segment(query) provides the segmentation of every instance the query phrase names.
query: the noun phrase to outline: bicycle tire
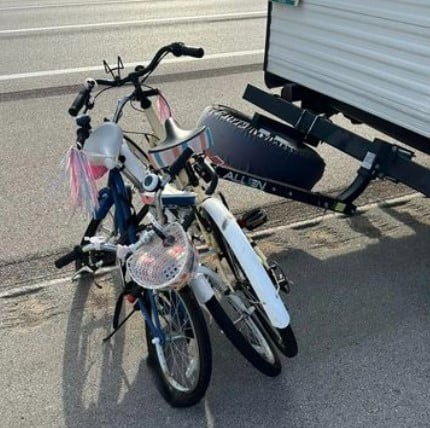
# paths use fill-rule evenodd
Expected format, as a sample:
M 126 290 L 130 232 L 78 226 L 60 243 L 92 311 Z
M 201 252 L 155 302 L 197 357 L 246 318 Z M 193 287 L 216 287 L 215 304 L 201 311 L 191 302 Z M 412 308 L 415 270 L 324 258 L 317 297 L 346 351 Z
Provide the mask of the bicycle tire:
M 282 367 L 277 353 L 272 349 L 274 357 L 274 362 L 270 362 L 260 355 L 258 351 L 247 341 L 245 337 L 236 327 L 234 323 L 225 311 L 215 296 L 213 296 L 206 304 L 207 309 L 221 330 L 227 338 L 246 360 L 252 364 L 257 370 L 269 377 L 276 377 L 281 373 Z
M 235 277 L 237 284 L 242 284 L 241 288 L 245 296 L 249 296 L 248 301 L 251 302 L 259 301 L 253 290 L 249 279 L 238 262 L 232 249 L 223 236 L 215 222 L 211 219 L 209 214 L 207 214 L 213 233 L 223 255 L 226 259 L 231 271 Z M 276 328 L 271 325 L 261 306 L 262 305 L 253 305 L 256 309 L 256 314 L 264 329 L 280 351 L 289 358 L 296 356 L 298 352 L 298 346 L 291 324 L 284 328 Z M 238 270 L 242 274 L 248 284 L 248 287 L 238 276 Z M 269 273 L 267 274 L 273 283 L 273 281 Z
M 192 292 L 188 287 L 186 287 L 177 292 L 172 289 L 158 292 L 157 296 L 167 293 L 175 293 L 179 298 L 184 310 L 187 314 L 192 331 L 185 336 L 186 348 L 190 346 L 192 340 L 194 339 L 193 345 L 197 345 L 198 353 L 198 375 L 194 385 L 186 392 L 184 386 L 179 382 L 186 382 L 185 377 L 180 380 L 174 379 L 171 372 L 167 373 L 163 369 L 156 346 L 152 341 L 153 338 L 150 329 L 146 323 L 146 335 L 148 350 L 148 365 L 153 368 L 156 375 L 156 384 L 163 398 L 173 407 L 188 407 L 197 404 L 204 396 L 209 385 L 212 371 L 212 355 L 209 334 L 204 316 L 202 310 Z M 172 344 L 178 340 L 177 333 L 174 340 L 167 340 L 164 345 L 162 350 L 166 363 L 168 359 L 166 357 L 168 344 L 170 341 L 170 349 L 174 348 Z M 196 364 L 192 359 L 189 364 Z M 172 330 L 172 325 L 169 325 L 170 333 Z M 147 307 L 151 309 L 151 305 L 147 304 Z M 183 348 L 180 353 L 183 357 Z M 149 304 L 149 297 L 147 301 Z
M 292 358 L 296 356 L 298 352 L 298 347 L 296 338 L 293 330 L 291 324 L 285 328 L 281 329 L 275 328 L 268 322 L 266 317 L 258 307 L 256 311 L 259 319 L 265 330 L 269 335 L 271 339 L 275 344 L 282 354 L 289 358 Z

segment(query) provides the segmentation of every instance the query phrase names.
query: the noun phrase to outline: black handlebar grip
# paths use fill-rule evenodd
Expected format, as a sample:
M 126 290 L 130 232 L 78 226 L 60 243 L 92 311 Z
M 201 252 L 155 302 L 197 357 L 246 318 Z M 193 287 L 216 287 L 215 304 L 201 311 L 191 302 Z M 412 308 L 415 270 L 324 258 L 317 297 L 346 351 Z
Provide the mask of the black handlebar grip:
M 77 247 L 76 247 L 69 253 L 61 257 L 54 262 L 56 268 L 60 269 L 71 263 L 79 258 L 82 253 L 81 249 L 78 245 Z
M 180 171 L 184 168 L 186 163 L 191 156 L 193 155 L 194 151 L 189 147 L 187 147 L 171 166 L 169 170 L 171 176 L 174 177 L 179 174 Z
M 82 88 L 79 92 L 76 97 L 68 111 L 71 116 L 76 117 L 77 115 L 89 98 L 91 90 L 87 88 Z
M 184 45 L 184 46 L 181 47 L 182 55 L 187 56 L 189 56 L 197 58 L 202 58 L 204 55 L 204 49 L 200 47 L 189 47 Z
M 178 57 L 181 56 L 189 56 L 197 58 L 200 58 L 204 56 L 204 52 L 203 48 L 189 47 L 184 44 L 185 43 L 180 42 L 176 42 L 169 46 L 170 50 L 174 55 Z

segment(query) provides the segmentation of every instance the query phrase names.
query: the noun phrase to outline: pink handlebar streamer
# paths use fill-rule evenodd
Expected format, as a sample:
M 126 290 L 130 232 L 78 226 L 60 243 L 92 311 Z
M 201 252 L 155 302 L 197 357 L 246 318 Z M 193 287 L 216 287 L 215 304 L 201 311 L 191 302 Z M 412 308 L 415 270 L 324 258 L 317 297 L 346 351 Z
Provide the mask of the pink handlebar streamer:
M 98 188 L 95 180 L 101 176 L 101 169 L 100 171 L 89 163 L 88 159 L 84 152 L 73 146 L 68 151 L 65 158 L 65 176 L 67 181 L 68 181 L 70 193 L 70 201 L 72 206 L 82 208 L 88 215 L 93 216 L 99 205 L 98 202 Z

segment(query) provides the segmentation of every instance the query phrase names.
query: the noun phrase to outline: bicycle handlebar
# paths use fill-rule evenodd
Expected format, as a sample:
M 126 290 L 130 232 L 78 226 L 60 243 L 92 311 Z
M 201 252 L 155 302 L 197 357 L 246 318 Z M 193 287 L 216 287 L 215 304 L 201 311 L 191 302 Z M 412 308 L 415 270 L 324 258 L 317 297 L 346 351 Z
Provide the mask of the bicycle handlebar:
M 211 165 L 205 162 L 204 158 L 198 157 L 194 168 L 198 175 L 200 177 L 207 183 L 209 184 L 205 192 L 206 195 L 212 195 L 215 191 L 218 185 L 218 175 Z
M 81 258 L 86 253 L 92 251 L 96 251 L 117 252 L 117 246 L 113 244 L 105 243 L 97 243 L 99 244 L 89 243 L 91 244 L 86 244 L 82 246 L 75 246 L 73 250 L 58 259 L 54 263 L 56 268 L 60 269 L 73 262 Z
M 72 251 L 56 260 L 55 259 L 54 265 L 55 263 L 56 268 L 60 269 L 80 258 L 82 254 L 82 250 L 80 246 L 76 246 Z
M 181 43 L 175 43 L 173 48 L 172 51 L 173 54 L 178 57 L 181 56 L 188 56 L 198 58 L 202 58 L 204 55 L 204 49 L 200 47 L 199 48 L 186 46 L 185 44 Z
M 68 110 L 69 114 L 74 117 L 77 116 L 77 115 L 82 108 L 88 101 L 90 96 L 91 90 L 87 88 L 84 88 L 80 90 L 72 104 Z
M 77 115 L 84 105 L 87 105 L 90 98 L 91 91 L 97 86 L 97 82 L 93 79 L 89 78 L 85 82 L 83 88 L 79 91 L 72 104 L 68 111 L 71 116 L 75 117 Z
M 68 111 L 70 115 L 74 117 L 78 114 L 82 107 L 88 103 L 91 92 L 96 83 L 100 85 L 111 87 L 119 87 L 124 85 L 127 83 L 132 83 L 136 86 L 139 85 L 139 78 L 154 71 L 159 64 L 163 56 L 168 53 L 172 53 L 175 57 L 186 56 L 201 58 L 204 56 L 204 52 L 203 48 L 190 47 L 181 42 L 177 42 L 164 46 L 158 50 L 147 67 L 141 66 L 137 66 L 134 72 L 132 72 L 123 79 L 117 78 L 113 80 L 96 79 L 98 80 L 87 79 L 84 87 L 80 90 Z

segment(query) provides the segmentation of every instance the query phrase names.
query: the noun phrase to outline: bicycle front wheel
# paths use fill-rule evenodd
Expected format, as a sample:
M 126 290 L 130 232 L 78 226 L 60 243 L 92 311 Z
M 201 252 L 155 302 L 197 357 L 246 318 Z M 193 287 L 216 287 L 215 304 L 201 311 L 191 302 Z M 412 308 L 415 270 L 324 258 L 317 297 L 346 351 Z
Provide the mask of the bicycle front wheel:
M 159 322 L 164 341 L 157 345 L 158 338 L 154 338 L 147 323 L 146 334 L 149 355 L 148 360 L 149 365 L 153 367 L 158 380 L 157 384 L 162 395 L 167 402 L 174 407 L 186 407 L 194 405 L 203 398 L 210 382 L 212 367 L 212 356 L 208 330 L 200 306 L 189 288 L 186 287 L 179 291 L 171 289 L 160 291 L 154 293 L 155 308 L 149 304 L 151 320 L 155 325 Z M 146 301 L 149 303 L 149 295 Z

